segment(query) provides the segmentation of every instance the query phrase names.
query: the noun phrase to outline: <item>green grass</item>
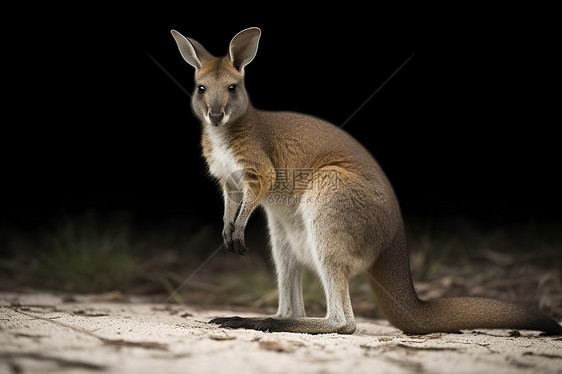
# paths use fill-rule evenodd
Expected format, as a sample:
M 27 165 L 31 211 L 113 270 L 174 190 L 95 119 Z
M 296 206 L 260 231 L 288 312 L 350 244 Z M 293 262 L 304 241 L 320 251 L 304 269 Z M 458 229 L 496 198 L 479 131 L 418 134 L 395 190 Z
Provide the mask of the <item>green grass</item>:
M 115 219 L 109 222 L 101 220 L 94 212 L 88 212 L 82 216 L 64 219 L 50 227 L 41 230 L 40 243 L 42 250 L 39 254 L 39 265 L 34 275 L 34 283 L 38 286 L 51 287 L 69 291 L 88 292 L 96 292 L 112 290 L 127 290 L 140 277 L 142 261 L 131 241 L 129 222 Z

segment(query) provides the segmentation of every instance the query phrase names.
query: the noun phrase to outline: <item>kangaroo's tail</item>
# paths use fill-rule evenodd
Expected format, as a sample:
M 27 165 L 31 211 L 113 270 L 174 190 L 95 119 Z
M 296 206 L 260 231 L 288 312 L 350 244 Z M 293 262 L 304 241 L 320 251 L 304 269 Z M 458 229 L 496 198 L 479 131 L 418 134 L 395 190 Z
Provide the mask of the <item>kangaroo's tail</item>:
M 408 334 L 424 334 L 436 332 L 457 332 L 461 330 L 483 328 L 535 330 L 542 331 L 550 335 L 562 335 L 562 328 L 560 324 L 543 314 L 537 311 L 518 304 L 489 298 L 471 297 L 462 297 L 440 298 L 428 301 L 422 301 L 418 298 L 412 283 L 405 240 L 402 235 L 396 240 L 394 245 L 381 253 L 379 257 L 369 270 L 369 280 L 378 302 L 383 312 L 392 324 Z

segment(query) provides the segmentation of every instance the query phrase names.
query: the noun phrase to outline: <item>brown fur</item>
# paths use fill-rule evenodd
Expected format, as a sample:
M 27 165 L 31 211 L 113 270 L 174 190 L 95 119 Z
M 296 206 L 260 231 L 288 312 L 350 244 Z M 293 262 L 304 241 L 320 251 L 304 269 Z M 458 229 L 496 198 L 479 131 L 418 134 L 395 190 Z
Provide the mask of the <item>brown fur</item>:
M 244 68 L 254 58 L 260 35 L 259 29 L 251 28 L 238 33 L 231 42 L 229 56 L 218 58 L 212 56 L 197 42 L 172 31 L 184 60 L 196 68 L 196 87 L 191 105 L 203 124 L 202 149 L 211 174 L 220 181 L 225 197 L 225 207 L 223 236 L 226 248 L 243 255 L 247 250 L 244 239 L 244 231 L 248 218 L 257 206 L 263 206 L 267 215 L 280 296 L 278 313 L 271 318 L 219 318 L 212 321 L 226 327 L 316 333 L 352 333 L 356 328 L 349 295 L 348 278 L 357 272 L 365 272 L 381 308 L 391 323 L 407 333 L 449 332 L 477 328 L 504 328 L 540 330 L 552 334 L 562 334 L 562 326 L 540 313 L 516 304 L 485 298 L 443 298 L 427 301 L 419 301 L 411 280 L 406 242 L 399 205 L 389 181 L 370 153 L 346 132 L 327 122 L 311 116 L 286 112 L 267 112 L 254 109 L 244 86 Z M 300 279 L 302 266 L 312 267 L 318 275 L 326 293 L 327 313 L 326 318 L 306 318 L 304 310 Z M 286 202 L 274 201 L 278 197 L 284 197 Z

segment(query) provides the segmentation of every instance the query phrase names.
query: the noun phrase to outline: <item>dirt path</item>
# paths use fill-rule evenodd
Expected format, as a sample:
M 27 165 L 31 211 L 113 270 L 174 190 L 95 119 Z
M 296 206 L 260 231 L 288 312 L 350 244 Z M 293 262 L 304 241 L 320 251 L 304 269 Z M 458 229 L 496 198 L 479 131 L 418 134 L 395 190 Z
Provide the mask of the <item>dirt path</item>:
M 435 334 L 424 336 L 406 336 L 391 326 L 386 321 L 359 319 L 357 332 L 350 336 L 330 334 L 316 336 L 304 334 L 274 333 L 240 330 L 225 330 L 206 323 L 211 317 L 239 314 L 227 311 L 203 310 L 187 306 L 150 303 L 140 298 L 129 298 L 126 302 L 112 300 L 111 295 L 70 297 L 44 293 L 0 293 L 0 373 L 216 373 L 405 373 L 562 373 L 562 337 L 538 337 L 536 333 L 523 332 L 521 336 L 511 336 L 507 330 L 471 332 L 460 334 Z

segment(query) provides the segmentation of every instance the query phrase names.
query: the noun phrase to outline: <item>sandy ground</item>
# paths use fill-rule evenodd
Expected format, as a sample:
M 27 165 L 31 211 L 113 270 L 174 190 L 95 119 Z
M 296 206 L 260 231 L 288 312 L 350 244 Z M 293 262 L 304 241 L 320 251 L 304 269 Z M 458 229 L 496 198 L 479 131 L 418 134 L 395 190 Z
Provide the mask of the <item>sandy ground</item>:
M 468 332 L 461 334 L 434 334 L 423 336 L 409 336 L 403 334 L 383 320 L 358 319 L 358 330 L 352 335 L 316 335 L 285 333 L 268 333 L 245 330 L 225 330 L 205 322 L 216 316 L 243 315 L 247 314 L 225 310 L 205 310 L 190 306 L 152 303 L 143 298 L 129 297 L 124 301 L 121 294 L 68 296 L 45 293 L 0 293 L 0 373 L 230 373 L 491 373 L 562 373 L 562 337 L 539 337 L 537 332 L 521 332 L 520 337 L 507 330 Z

